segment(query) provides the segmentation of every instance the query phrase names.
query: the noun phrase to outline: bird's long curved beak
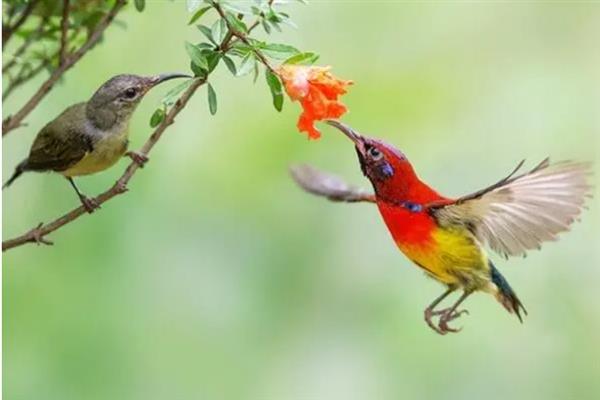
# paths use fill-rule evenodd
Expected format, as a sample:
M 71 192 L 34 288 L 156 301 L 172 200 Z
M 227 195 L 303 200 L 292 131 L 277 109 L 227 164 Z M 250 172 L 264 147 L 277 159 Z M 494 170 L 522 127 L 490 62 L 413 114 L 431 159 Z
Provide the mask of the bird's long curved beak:
M 162 74 L 161 74 L 150 77 L 149 82 L 149 87 L 152 87 L 169 80 L 179 78 L 193 78 L 190 75 L 181 73 L 164 73 Z
M 356 148 L 362 152 L 364 149 L 364 145 L 365 139 L 359 133 L 349 126 L 337 120 L 332 119 L 328 119 L 324 121 L 324 122 L 338 129 L 345 135 L 355 144 Z

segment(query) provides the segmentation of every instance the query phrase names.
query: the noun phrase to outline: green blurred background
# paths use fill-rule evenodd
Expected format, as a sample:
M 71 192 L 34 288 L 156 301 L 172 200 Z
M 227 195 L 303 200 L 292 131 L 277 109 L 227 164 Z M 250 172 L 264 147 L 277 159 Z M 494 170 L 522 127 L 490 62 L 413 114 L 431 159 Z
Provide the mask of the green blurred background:
M 406 398 L 491 399 L 593 399 L 600 393 L 599 218 L 597 199 L 569 234 L 522 259 L 494 259 L 530 311 L 523 326 L 489 295 L 473 295 L 466 304 L 471 313 L 456 323 L 465 327 L 460 334 L 440 337 L 423 324 L 423 308 L 443 290 L 397 252 L 374 206 L 333 204 L 304 194 L 288 179 L 287 166 L 302 161 L 339 173 L 355 184 L 366 185 L 349 142 L 328 127 L 319 142 L 309 142 L 294 129 L 300 107 L 287 102 L 281 115 L 273 110 L 264 78 L 254 85 L 249 77 L 235 79 L 221 66 L 212 81 L 220 97 L 217 116 L 209 116 L 204 88 L 191 102 L 151 154 L 151 162 L 131 181 L 130 192 L 50 236 L 55 247 L 24 246 L 3 254 L 3 303 L 4 395 L 6 399 L 394 399 Z M 421 176 L 446 195 L 461 195 L 496 181 L 525 156 L 532 165 L 544 157 L 598 161 L 600 125 L 600 6 L 591 2 L 408 2 L 314 1 L 308 6 L 292 4 L 288 7 L 299 28 L 272 37 L 321 54 L 321 64 L 334 66 L 334 73 L 356 82 L 344 100 L 351 111 L 344 120 L 358 129 L 397 144 L 414 163 Z M 90 52 L 28 118 L 29 125 L 3 139 L 3 179 L 26 153 L 37 131 L 69 104 L 88 98 L 103 81 L 120 72 L 147 74 L 188 69 L 183 40 L 199 40 L 199 31 L 186 25 L 189 16 L 183 1 L 150 1 L 141 15 L 130 5 L 120 18 L 127 27 L 111 26 L 102 45 Z M 28 174 L 3 194 L 3 234 L 6 239 L 79 204 L 71 188 L 57 175 Z M 132 146 L 139 147 L 150 133 L 149 118 L 168 85 L 149 94 L 132 120 Z M 113 183 L 127 163 L 123 161 L 111 170 L 78 181 L 87 194 L 98 193 Z M 39 85 L 41 78 L 19 91 L 4 106 L 4 113 L 13 112 Z

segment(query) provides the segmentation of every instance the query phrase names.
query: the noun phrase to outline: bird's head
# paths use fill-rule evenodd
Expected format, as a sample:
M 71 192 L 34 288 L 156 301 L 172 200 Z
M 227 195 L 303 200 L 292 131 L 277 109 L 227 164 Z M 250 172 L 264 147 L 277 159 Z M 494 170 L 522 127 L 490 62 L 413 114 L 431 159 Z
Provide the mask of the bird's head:
M 394 147 L 380 140 L 366 137 L 360 134 L 352 128 L 336 120 L 326 120 L 328 124 L 338 129 L 348 137 L 354 144 L 358 157 L 362 172 L 371 182 L 377 195 L 380 199 L 393 201 L 406 198 L 413 182 L 419 182 L 412 166 L 403 153 Z
M 179 73 L 166 73 L 147 77 L 129 74 L 123 74 L 115 76 L 106 82 L 97 90 L 89 101 L 87 107 L 87 115 L 99 128 L 104 129 L 108 128 L 120 121 L 128 119 L 146 93 L 152 88 L 161 83 L 171 79 L 180 78 L 192 78 L 188 75 Z

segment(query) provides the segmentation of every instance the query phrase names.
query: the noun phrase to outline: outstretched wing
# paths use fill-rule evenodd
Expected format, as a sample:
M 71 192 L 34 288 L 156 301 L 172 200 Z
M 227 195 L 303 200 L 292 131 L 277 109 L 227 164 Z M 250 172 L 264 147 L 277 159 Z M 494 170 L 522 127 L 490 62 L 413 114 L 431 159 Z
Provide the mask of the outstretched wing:
M 319 170 L 308 165 L 299 165 L 290 167 L 290 172 L 292 177 L 301 188 L 310 193 L 327 198 L 332 201 L 347 202 L 375 202 L 375 196 L 362 189 L 351 186 L 347 184 L 342 180 L 336 176 Z
M 481 242 L 489 244 L 490 248 L 506 257 L 510 256 L 525 255 L 527 250 L 540 248 L 542 242 L 556 240 L 558 234 L 568 230 L 584 206 L 585 198 L 589 196 L 591 187 L 588 183 L 588 177 L 591 172 L 589 163 L 561 162 L 550 164 L 549 159 L 545 159 L 531 171 L 515 176 L 522 165 L 523 160 L 510 175 L 489 187 L 461 198 L 448 205 L 431 205 L 430 211 L 441 225 L 465 225 Z

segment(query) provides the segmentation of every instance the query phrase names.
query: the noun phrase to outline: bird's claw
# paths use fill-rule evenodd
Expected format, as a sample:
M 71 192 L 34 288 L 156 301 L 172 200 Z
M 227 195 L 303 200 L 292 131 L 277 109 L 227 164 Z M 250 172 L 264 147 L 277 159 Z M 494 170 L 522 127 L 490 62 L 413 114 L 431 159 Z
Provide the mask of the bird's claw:
M 448 325 L 448 322 L 458 318 L 464 314 L 469 314 L 468 310 L 465 309 L 457 311 L 449 308 L 439 310 L 425 309 L 425 320 L 429 327 L 438 333 L 444 335 L 449 332 L 455 333 L 461 331 L 462 328 L 453 328 Z M 435 316 L 440 316 L 437 326 L 433 320 L 431 319 Z
M 149 161 L 149 158 L 145 155 L 139 152 L 135 151 L 129 151 L 124 154 L 127 156 L 141 168 L 143 168 L 145 164 Z
M 80 199 L 81 203 L 88 213 L 92 213 L 97 209 L 101 209 L 100 205 L 95 199 L 87 197 L 88 196 L 81 196 Z

